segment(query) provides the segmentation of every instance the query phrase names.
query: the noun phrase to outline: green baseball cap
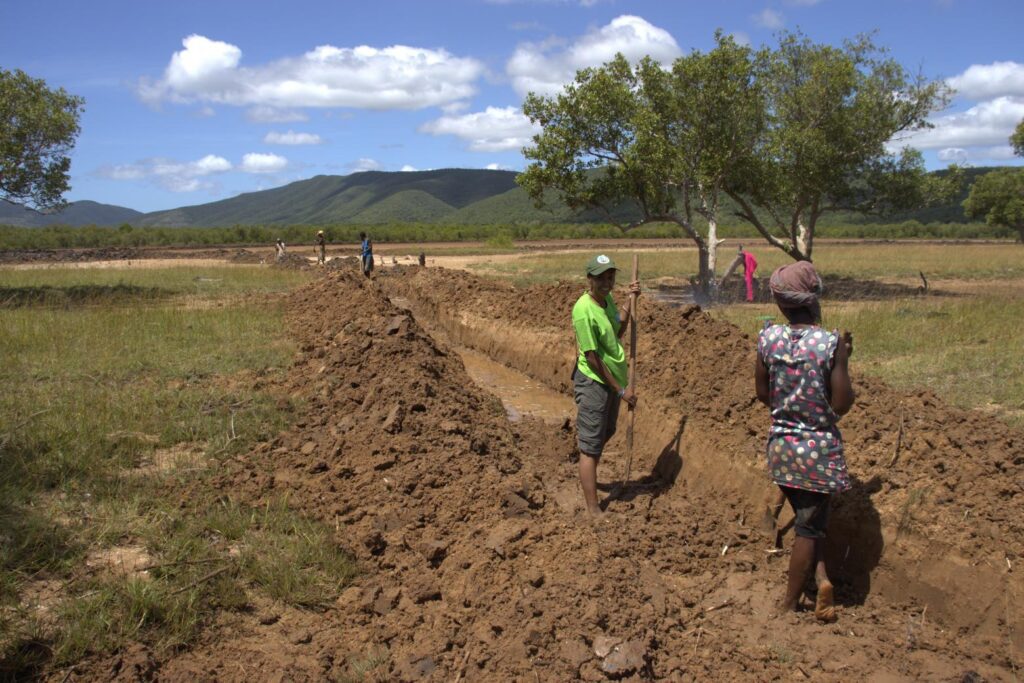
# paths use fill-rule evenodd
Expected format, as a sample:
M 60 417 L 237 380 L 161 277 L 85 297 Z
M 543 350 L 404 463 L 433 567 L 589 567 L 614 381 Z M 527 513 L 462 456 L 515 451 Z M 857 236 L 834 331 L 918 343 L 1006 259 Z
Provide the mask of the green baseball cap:
M 613 260 L 609 257 L 603 254 L 600 254 L 591 259 L 587 266 L 586 270 L 587 276 L 596 276 L 608 270 L 618 270 Z

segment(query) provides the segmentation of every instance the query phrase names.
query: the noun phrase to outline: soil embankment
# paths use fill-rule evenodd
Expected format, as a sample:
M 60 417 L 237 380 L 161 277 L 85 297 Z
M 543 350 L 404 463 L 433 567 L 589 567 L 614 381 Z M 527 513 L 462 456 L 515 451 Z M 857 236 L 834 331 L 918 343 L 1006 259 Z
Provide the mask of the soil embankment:
M 785 553 L 774 553 L 775 534 L 759 528 L 760 505 L 770 491 L 759 456 L 767 415 L 753 402 L 750 338 L 692 308 L 680 311 L 644 302 L 639 350 L 642 405 L 637 418 L 634 475 L 598 523 L 580 514 L 570 430 L 530 418 L 510 423 L 498 399 L 472 384 L 457 353 L 427 332 L 432 327 L 557 389 L 567 389 L 573 346 L 566 319 L 580 285 L 540 286 L 519 290 L 469 275 L 436 269 L 397 268 L 370 281 L 348 272 L 330 273 L 291 296 L 289 322 L 302 347 L 285 389 L 307 403 L 306 417 L 284 434 L 225 466 L 218 482 L 227 495 L 255 503 L 278 499 L 332 524 L 365 571 L 326 613 L 278 609 L 225 615 L 195 649 L 161 659 L 150 653 L 125 653 L 106 670 L 124 678 L 249 680 L 341 678 L 355 674 L 371 656 L 378 663 L 372 674 L 384 680 L 846 680 L 879 676 L 897 680 L 957 680 L 974 671 L 988 680 L 1013 680 L 1022 645 L 1019 568 L 1024 520 L 1022 436 L 991 419 L 945 407 L 930 395 L 900 395 L 878 382 L 856 378 L 862 402 L 843 424 L 857 486 L 837 501 L 831 539 L 842 604 L 838 625 L 820 626 L 807 614 L 771 616 L 786 566 Z M 617 436 L 601 469 L 601 481 L 615 489 L 624 464 Z M 899 458 L 890 465 L 900 421 L 904 432 Z M 404 298 L 415 316 L 389 299 Z

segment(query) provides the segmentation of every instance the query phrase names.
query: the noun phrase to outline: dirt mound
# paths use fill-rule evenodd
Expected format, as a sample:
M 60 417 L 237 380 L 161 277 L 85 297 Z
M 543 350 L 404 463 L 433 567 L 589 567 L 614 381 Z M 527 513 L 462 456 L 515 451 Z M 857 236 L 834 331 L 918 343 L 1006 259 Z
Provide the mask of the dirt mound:
M 275 257 L 273 261 L 273 266 L 277 268 L 289 269 L 293 270 L 300 269 L 306 269 L 312 267 L 309 259 L 294 253 L 287 253 L 279 259 Z
M 251 264 L 260 264 L 272 260 L 273 256 L 271 252 L 262 254 L 242 248 L 227 256 L 227 261 L 232 263 Z
M 1003 593 L 1003 622 L 951 629 L 910 595 L 884 601 L 846 586 L 840 625 L 822 628 L 800 614 L 773 620 L 772 606 L 782 584 L 785 559 L 772 552 L 776 535 L 758 529 L 749 499 L 735 493 L 767 490 L 758 452 L 767 417 L 752 404 L 750 339 L 692 307 L 682 311 L 644 304 L 641 355 L 645 412 L 638 412 L 635 475 L 624 483 L 619 436 L 602 464 L 602 482 L 619 491 L 607 517 L 594 523 L 581 515 L 574 468 L 566 461 L 574 440 L 571 431 L 530 419 L 509 424 L 498 399 L 472 385 L 456 352 L 437 342 L 400 302 L 407 302 L 421 319 L 488 347 L 496 357 L 516 358 L 552 387 L 566 383 L 573 349 L 565 337 L 567 311 L 580 292 L 579 284 L 521 289 L 442 270 L 410 268 L 367 279 L 356 273 L 330 273 L 289 297 L 289 323 L 301 346 L 284 389 L 306 403 L 305 418 L 246 457 L 224 464 L 218 486 L 228 495 L 254 503 L 280 499 L 331 524 L 365 570 L 327 613 L 275 610 L 273 619 L 243 612 L 218 619 L 199 646 L 178 654 L 133 653 L 148 675 L 175 681 L 204 676 L 223 680 L 344 678 L 364 669 L 368 656 L 378 663 L 372 675 L 384 680 L 783 680 L 799 675 L 834 680 L 874 675 L 958 680 L 968 668 L 992 679 L 1009 679 L 1019 643 L 1019 608 Z M 928 398 L 904 397 L 906 441 L 898 466 L 874 492 L 848 496 L 836 517 L 869 521 L 870 496 L 891 501 L 919 481 L 932 481 L 920 430 L 954 414 Z M 887 388 L 873 382 L 850 432 L 865 430 L 869 417 L 882 427 Z M 1003 499 L 1005 542 L 1020 542 L 1018 496 Z M 867 442 L 852 434 L 851 467 L 869 477 Z M 977 517 L 997 519 L 996 507 L 971 498 Z M 95 672 L 136 670 L 119 660 L 100 664 Z M 977 475 L 982 478 L 990 456 L 976 447 Z M 906 535 L 923 538 L 932 523 L 924 519 Z M 944 512 L 938 502 L 927 502 L 929 514 Z
M 350 255 L 348 256 L 331 258 L 326 261 L 325 266 L 330 269 L 340 269 L 358 271 L 360 266 L 360 258 Z
M 124 260 L 140 258 L 141 250 L 131 247 L 103 247 L 101 248 L 69 249 L 18 249 L 0 250 L 0 263 L 29 263 L 52 262 L 80 262 L 106 260 Z

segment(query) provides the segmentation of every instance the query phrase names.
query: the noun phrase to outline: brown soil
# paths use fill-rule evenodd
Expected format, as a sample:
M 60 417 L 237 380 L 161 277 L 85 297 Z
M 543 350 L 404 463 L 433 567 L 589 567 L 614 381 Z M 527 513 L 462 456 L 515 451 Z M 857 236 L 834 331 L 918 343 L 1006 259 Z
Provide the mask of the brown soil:
M 1024 553 L 1024 435 L 983 414 L 952 409 L 925 391 L 907 394 L 858 375 L 859 405 L 842 421 L 855 487 L 836 499 L 828 543 L 838 602 L 838 623 L 821 626 L 810 612 L 772 617 L 783 584 L 787 555 L 758 523 L 770 488 L 760 456 L 768 416 L 752 395 L 752 339 L 694 307 L 679 310 L 643 301 L 638 352 L 641 402 L 636 419 L 633 475 L 597 522 L 580 512 L 571 429 L 530 418 L 509 423 L 499 399 L 472 384 L 458 355 L 428 330 L 486 354 L 557 390 L 567 390 L 574 347 L 566 313 L 581 292 L 578 283 L 517 289 L 460 272 L 399 266 L 366 279 L 349 271 L 328 273 L 289 298 L 290 326 L 301 347 L 284 390 L 307 403 L 307 416 L 277 438 L 220 467 L 216 485 L 228 495 L 255 504 L 279 498 L 332 525 L 364 570 L 331 611 L 311 612 L 270 605 L 220 615 L 196 646 L 179 653 L 155 653 L 140 647 L 77 667 L 71 679 L 170 680 L 337 680 L 371 669 L 366 678 L 384 680 L 855 680 L 1014 680 L 1024 644 L 1019 561 Z M 625 413 L 599 473 L 605 489 L 618 489 L 624 472 Z M 388 297 L 401 297 L 415 314 L 395 306 Z

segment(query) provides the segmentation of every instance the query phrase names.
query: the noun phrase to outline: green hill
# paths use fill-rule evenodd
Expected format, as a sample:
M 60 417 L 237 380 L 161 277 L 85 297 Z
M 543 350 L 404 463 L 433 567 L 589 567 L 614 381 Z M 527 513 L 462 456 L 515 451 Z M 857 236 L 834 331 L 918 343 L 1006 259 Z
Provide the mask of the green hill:
M 145 214 L 128 208 L 89 201 L 70 202 L 63 211 L 55 213 L 42 213 L 5 201 L 0 201 L 0 224 L 22 227 L 40 227 L 54 225 L 82 226 L 86 225 L 111 226 L 136 222 Z
M 144 214 L 125 208 L 82 201 L 72 203 L 60 214 L 41 214 L 7 202 L 0 202 L 0 224 L 31 227 L 59 224 L 77 226 L 93 224 L 168 227 L 203 227 L 245 225 L 340 225 L 405 223 L 467 225 L 571 223 L 608 223 L 608 217 L 596 210 L 577 214 L 553 201 L 544 209 L 538 209 L 515 181 L 516 172 L 478 169 L 443 169 L 417 172 L 365 172 L 342 176 L 318 176 L 269 190 L 247 193 L 215 202 Z M 920 223 L 967 223 L 961 204 L 974 180 L 993 168 L 965 168 L 967 183 L 960 196 L 947 204 L 883 217 L 838 213 L 824 216 L 819 226 L 865 226 L 916 221 Z M 722 226 L 738 226 L 730 200 L 723 198 L 720 217 Z M 624 206 L 615 212 L 615 219 L 624 223 L 637 219 L 635 207 Z

